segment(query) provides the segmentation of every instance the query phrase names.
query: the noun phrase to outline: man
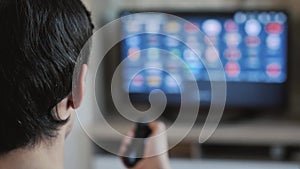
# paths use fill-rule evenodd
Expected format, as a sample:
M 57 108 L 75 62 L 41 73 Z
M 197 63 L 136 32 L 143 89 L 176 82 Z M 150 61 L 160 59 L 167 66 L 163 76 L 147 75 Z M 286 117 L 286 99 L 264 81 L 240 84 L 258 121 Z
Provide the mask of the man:
M 93 25 L 92 25 L 89 12 L 85 8 L 80 0 L 0 0 L 0 51 L 1 55 L 0 70 L 0 85 L 2 98 L 0 102 L 1 115 L 0 122 L 0 169 L 63 169 L 63 151 L 65 138 L 71 130 L 74 117 L 74 110 L 80 106 L 83 97 L 84 87 L 84 79 L 87 69 L 87 65 L 83 64 L 79 74 L 77 83 L 75 88 L 72 88 L 72 76 L 76 60 L 84 44 L 92 34 Z M 135 168 L 169 168 L 168 158 L 166 154 L 155 157 L 147 158 L 140 162 Z M 150 124 L 154 134 L 164 130 L 164 126 L 160 123 L 155 122 Z M 155 149 L 162 143 L 154 142 L 147 145 L 146 149 Z M 123 152 L 129 141 L 127 140 L 122 147 Z M 162 140 L 163 144 L 167 140 Z

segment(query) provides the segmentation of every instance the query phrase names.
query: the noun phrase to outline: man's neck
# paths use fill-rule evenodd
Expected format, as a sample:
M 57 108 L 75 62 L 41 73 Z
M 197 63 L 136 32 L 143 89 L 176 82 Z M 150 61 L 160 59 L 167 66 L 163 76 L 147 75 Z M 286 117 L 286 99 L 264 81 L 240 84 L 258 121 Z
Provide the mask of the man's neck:
M 0 168 L 11 169 L 63 169 L 64 167 L 64 161 L 63 163 L 64 157 L 64 138 L 56 138 L 54 142 L 50 144 L 48 143 L 43 143 L 43 142 L 33 148 L 19 149 L 14 150 L 7 154 L 2 156 L 0 156 Z

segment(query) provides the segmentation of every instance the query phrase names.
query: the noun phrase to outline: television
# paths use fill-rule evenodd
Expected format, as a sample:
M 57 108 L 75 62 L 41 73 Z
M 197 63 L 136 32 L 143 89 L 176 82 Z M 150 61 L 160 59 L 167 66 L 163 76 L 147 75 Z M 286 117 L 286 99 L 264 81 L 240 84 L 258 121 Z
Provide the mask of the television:
M 172 16 L 168 17 L 154 13 L 145 13 L 142 11 L 127 10 L 120 13 L 120 16 L 130 16 L 123 19 L 120 28 L 120 33 L 122 37 L 127 37 L 120 44 L 120 60 L 126 60 L 122 66 L 121 85 L 124 91 L 129 94 L 133 103 L 148 103 L 149 93 L 155 89 L 159 89 L 166 94 L 168 106 L 179 106 L 181 101 L 180 93 L 182 89 L 188 88 L 189 80 L 188 73 L 192 73 L 197 82 L 200 95 L 200 101 L 192 97 L 186 102 L 201 102 L 200 107 L 209 107 L 211 103 L 211 86 L 210 79 L 207 72 L 215 69 L 214 64 L 219 57 L 225 72 L 227 87 L 226 107 L 234 109 L 281 109 L 286 107 L 287 99 L 288 63 L 288 51 L 289 47 L 288 42 L 288 16 L 286 12 L 282 10 L 236 11 L 207 11 L 203 12 L 195 11 L 186 12 L 182 11 L 178 12 L 174 12 L 164 11 L 164 12 L 184 19 L 190 23 L 183 23 Z M 142 69 L 150 65 L 172 72 L 176 75 L 172 77 L 164 71 Z M 200 38 L 195 32 L 195 26 L 202 32 L 204 38 Z M 201 52 L 196 53 L 190 50 L 188 45 L 192 45 Z M 176 59 L 185 62 L 186 66 L 178 66 Z M 179 41 L 184 37 L 189 44 L 187 45 Z M 142 33 L 146 30 L 151 30 L 155 30 L 156 33 Z M 204 67 L 202 62 L 206 62 L 208 66 Z M 132 72 L 137 72 L 132 79 Z M 171 56 L 166 59 L 167 54 Z

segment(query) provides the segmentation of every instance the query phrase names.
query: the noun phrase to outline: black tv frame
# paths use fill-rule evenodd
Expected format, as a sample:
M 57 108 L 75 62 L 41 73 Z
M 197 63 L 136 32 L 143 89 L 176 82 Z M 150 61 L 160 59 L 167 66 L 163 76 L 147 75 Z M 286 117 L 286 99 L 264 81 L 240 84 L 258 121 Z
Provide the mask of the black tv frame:
M 276 112 L 280 114 L 288 110 L 289 106 L 289 92 L 291 72 L 290 56 L 291 52 L 291 33 L 290 18 L 287 10 L 283 9 L 246 9 L 241 9 L 217 11 L 213 9 L 211 10 L 192 10 L 188 11 L 184 10 L 161 10 L 157 9 L 153 10 L 150 9 L 146 10 L 126 9 L 122 9 L 119 13 L 119 17 L 124 15 L 124 13 L 132 14 L 136 13 L 147 12 L 160 12 L 173 15 L 184 18 L 188 16 L 201 16 L 205 15 L 210 17 L 223 15 L 228 16 L 233 16 L 234 13 L 239 12 L 284 12 L 287 16 L 287 49 L 286 53 L 287 57 L 287 78 L 285 82 L 281 84 L 272 83 L 268 84 L 264 83 L 242 82 L 227 82 L 227 86 L 228 90 L 232 90 L 236 85 L 242 85 L 246 89 L 254 85 L 262 87 L 266 89 L 271 85 L 276 86 L 282 90 L 282 95 L 281 99 L 280 104 L 256 104 L 258 105 L 234 104 L 226 103 L 225 111 L 236 112 L 262 112 L 270 112 L 272 115 Z M 134 93 L 130 93 L 130 98 L 133 104 L 136 105 L 148 106 L 148 94 Z M 179 94 L 167 94 L 168 102 L 166 112 L 172 113 L 173 110 L 177 110 L 180 105 L 179 102 L 173 101 L 181 99 Z M 121 45 L 120 43 L 112 50 L 115 50 L 113 55 L 120 56 L 114 61 L 116 65 L 112 67 L 115 68 L 121 61 Z M 210 106 L 210 102 L 208 103 L 201 103 L 201 108 L 200 106 L 199 112 L 207 112 Z M 107 93 L 106 99 L 111 101 L 111 95 Z M 110 63 L 109 69 L 110 75 L 112 72 L 112 68 Z M 105 85 L 105 89 L 110 89 L 110 85 Z M 210 85 L 210 82 L 202 82 L 206 85 Z M 111 77 L 108 77 L 108 83 L 111 82 Z M 112 102 L 110 105 L 113 106 Z

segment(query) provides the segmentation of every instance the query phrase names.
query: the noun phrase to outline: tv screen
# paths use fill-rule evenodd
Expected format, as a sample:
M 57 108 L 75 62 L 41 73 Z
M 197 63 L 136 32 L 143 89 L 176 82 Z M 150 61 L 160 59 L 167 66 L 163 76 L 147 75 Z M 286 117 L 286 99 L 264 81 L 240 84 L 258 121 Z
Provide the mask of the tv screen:
M 219 58 L 225 70 L 227 85 L 227 100 L 226 105 L 230 107 L 283 107 L 286 100 L 286 85 L 288 74 L 288 15 L 283 11 L 247 11 L 225 12 L 167 12 L 189 21 L 183 22 L 175 17 L 162 15 L 155 13 L 140 13 L 132 11 L 123 11 L 120 16 L 129 16 L 129 14 L 136 14 L 122 20 L 120 32 L 123 37 L 128 37 L 121 44 L 121 60 L 126 60 L 122 67 L 122 85 L 125 91 L 130 94 L 132 100 L 136 102 L 147 102 L 149 93 L 154 89 L 161 89 L 167 96 L 169 105 L 176 105 L 180 103 L 180 89 L 188 88 L 191 77 L 187 74 L 192 74 L 197 81 L 201 99 L 198 100 L 192 97 L 188 102 L 201 102 L 201 106 L 209 106 L 211 100 L 210 81 L 207 71 L 213 71 L 217 72 L 222 70 L 216 70 L 216 65 Z M 142 69 L 150 66 L 158 69 Z M 150 30 L 155 33 L 143 33 Z M 197 50 L 197 55 L 190 47 Z M 183 43 L 180 39 L 184 39 L 187 43 Z M 198 28 L 202 35 L 199 35 Z M 172 76 L 167 72 L 172 72 Z M 131 74 L 135 74 L 133 79 Z M 180 64 L 183 61 L 185 65 Z

